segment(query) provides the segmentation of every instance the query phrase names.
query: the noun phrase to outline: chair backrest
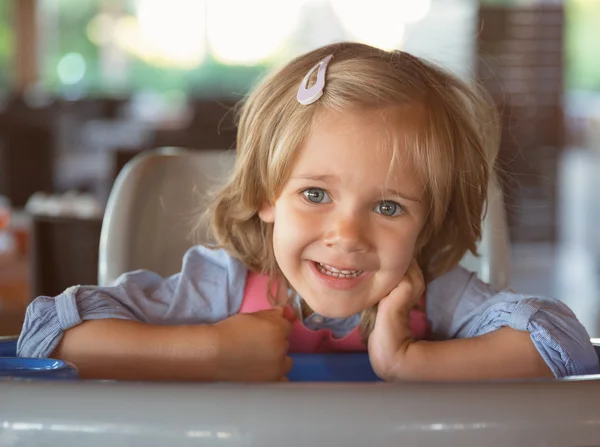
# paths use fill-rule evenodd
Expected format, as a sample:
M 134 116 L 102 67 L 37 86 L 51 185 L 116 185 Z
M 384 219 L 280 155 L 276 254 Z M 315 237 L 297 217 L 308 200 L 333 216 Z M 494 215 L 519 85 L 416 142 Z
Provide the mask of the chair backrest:
M 184 252 L 195 243 L 208 242 L 198 237 L 204 235 L 204 231 L 197 231 L 197 238 L 191 239 L 191 232 L 202 211 L 202 200 L 205 193 L 225 180 L 234 163 L 235 152 L 223 150 L 203 150 L 191 151 L 173 148 L 167 148 L 142 152 L 129 162 L 119 174 L 109 197 L 102 228 L 100 245 L 98 282 L 102 285 L 110 284 L 122 273 L 138 269 L 148 269 L 164 276 L 179 272 Z M 488 211 L 483 224 L 483 238 L 479 245 L 480 257 L 466 256 L 461 262 L 465 267 L 477 273 L 481 279 L 500 289 L 508 286 L 509 254 L 508 231 L 502 196 L 496 182 L 491 183 Z
M 173 274 L 180 270 L 183 253 L 196 242 L 207 242 L 200 238 L 205 232 L 193 232 L 203 210 L 202 205 L 206 192 L 224 180 L 233 167 L 235 156 L 234 151 L 218 150 L 189 151 L 176 148 L 164 148 L 140 153 L 128 162 L 118 175 L 110 194 L 106 209 L 101 232 L 98 274 L 98 283 L 102 285 L 109 284 L 124 272 L 140 269 L 147 269 L 165 276 Z
M 496 178 L 492 178 L 488 188 L 487 211 L 482 223 L 482 237 L 478 245 L 478 258 L 467 252 L 461 261 L 461 265 L 471 271 L 476 272 L 479 278 L 500 290 L 507 288 L 510 282 L 510 240 L 505 205 L 502 190 Z

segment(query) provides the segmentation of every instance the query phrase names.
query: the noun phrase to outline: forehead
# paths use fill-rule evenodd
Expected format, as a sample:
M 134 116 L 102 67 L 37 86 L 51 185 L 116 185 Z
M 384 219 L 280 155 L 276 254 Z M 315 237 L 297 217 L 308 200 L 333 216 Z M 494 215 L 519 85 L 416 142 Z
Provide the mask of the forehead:
M 416 107 L 356 110 L 340 112 L 323 109 L 317 112 L 312 127 L 296 159 L 293 170 L 296 171 L 312 164 L 333 170 L 342 167 L 351 172 L 365 169 L 387 178 L 396 174 L 406 176 L 416 176 L 415 168 L 411 152 L 412 142 L 421 127 L 421 115 Z

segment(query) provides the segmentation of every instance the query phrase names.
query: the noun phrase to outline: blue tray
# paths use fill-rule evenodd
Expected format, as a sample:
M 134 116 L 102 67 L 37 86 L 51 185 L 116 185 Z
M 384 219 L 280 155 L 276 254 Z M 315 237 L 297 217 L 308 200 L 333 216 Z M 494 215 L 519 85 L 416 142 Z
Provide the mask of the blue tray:
M 18 336 L 2 336 L 0 339 L 0 357 L 16 357 L 16 349 Z
M 67 362 L 55 359 L 39 358 L 16 358 L 16 349 L 18 336 L 11 336 L 9 337 L 0 337 L 0 378 L 17 378 L 38 379 L 53 380 L 74 379 L 78 379 L 78 373 L 75 366 Z
M 76 367 L 68 362 L 52 359 L 5 357 L 0 357 L 0 378 L 20 378 L 50 380 L 69 380 L 78 378 L 78 373 Z
M 290 355 L 294 362 L 292 370 L 287 377 L 292 382 L 371 382 L 380 380 L 374 372 L 370 364 L 369 358 L 367 353 L 339 353 L 337 354 L 292 354 Z

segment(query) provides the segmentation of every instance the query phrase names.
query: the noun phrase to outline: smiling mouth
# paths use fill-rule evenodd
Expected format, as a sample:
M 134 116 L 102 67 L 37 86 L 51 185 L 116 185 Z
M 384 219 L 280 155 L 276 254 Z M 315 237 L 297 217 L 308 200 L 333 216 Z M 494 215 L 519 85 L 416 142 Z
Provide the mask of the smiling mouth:
M 341 270 L 326 264 L 321 263 L 317 262 L 314 262 L 315 265 L 320 272 L 326 275 L 337 278 L 356 278 L 360 276 L 363 272 L 362 270 Z

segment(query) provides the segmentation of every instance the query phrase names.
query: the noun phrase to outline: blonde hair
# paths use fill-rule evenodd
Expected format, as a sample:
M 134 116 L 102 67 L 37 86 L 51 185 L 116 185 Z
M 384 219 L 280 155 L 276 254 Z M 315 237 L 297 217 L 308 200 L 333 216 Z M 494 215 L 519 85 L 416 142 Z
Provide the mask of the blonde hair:
M 217 246 L 223 248 L 253 271 L 269 275 L 272 280 L 282 276 L 275 259 L 272 243 L 273 227 L 259 219 L 258 211 L 263 202 L 273 203 L 286 183 L 297 153 L 310 130 L 317 112 L 323 109 L 340 112 L 406 106 L 413 106 L 421 110 L 421 122 L 403 141 L 411 152 L 412 160 L 424 184 L 429 211 L 427 219 L 419 238 L 417 259 L 427 281 L 441 275 L 459 263 L 467 251 L 477 254 L 476 245 L 480 238 L 488 185 L 493 173 L 499 142 L 498 120 L 494 106 L 486 93 L 475 85 L 470 85 L 438 67 L 403 51 L 388 52 L 359 43 L 341 43 L 323 47 L 298 57 L 263 80 L 241 106 L 237 137 L 237 158 L 233 173 L 223 188 L 218 191 L 206 214 Z M 297 90 L 305 74 L 318 62 L 329 54 L 334 54 L 327 70 L 324 94 L 317 102 L 307 106 L 300 105 L 296 99 Z M 365 341 L 374 325 L 376 308 L 363 311 L 360 328 Z

